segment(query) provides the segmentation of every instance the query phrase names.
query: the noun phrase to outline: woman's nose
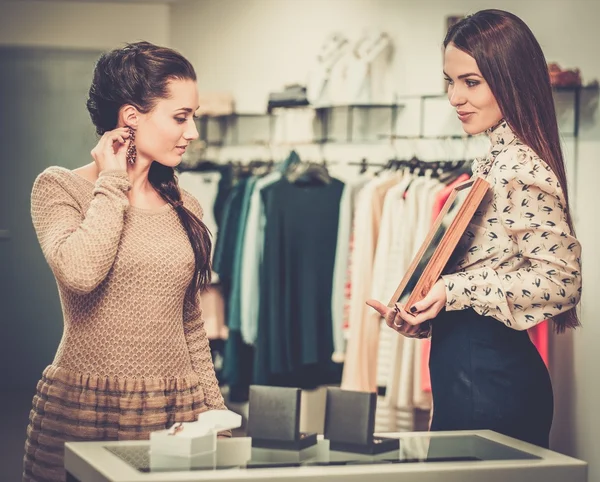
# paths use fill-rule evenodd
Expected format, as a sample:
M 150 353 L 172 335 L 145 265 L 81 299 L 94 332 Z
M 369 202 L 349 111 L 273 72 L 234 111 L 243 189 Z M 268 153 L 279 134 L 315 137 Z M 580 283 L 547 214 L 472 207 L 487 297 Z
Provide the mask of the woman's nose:
M 455 86 L 450 86 L 448 93 L 448 97 L 450 102 L 453 107 L 457 107 L 466 103 L 466 97 L 462 89 L 454 87 Z

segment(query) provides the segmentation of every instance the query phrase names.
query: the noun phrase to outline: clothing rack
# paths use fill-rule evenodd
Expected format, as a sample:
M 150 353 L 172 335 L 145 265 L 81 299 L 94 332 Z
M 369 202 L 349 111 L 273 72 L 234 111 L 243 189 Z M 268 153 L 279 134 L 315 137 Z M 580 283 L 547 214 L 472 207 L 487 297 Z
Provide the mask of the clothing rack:
M 408 167 L 412 170 L 416 168 L 438 170 L 453 170 L 472 160 L 425 161 L 415 156 L 407 160 L 394 158 L 385 163 L 370 162 L 365 156 L 359 162 L 353 161 L 345 162 L 344 164 L 351 166 L 360 166 L 361 168 L 376 167 L 383 167 L 387 169 Z M 255 159 L 247 162 L 236 160 L 230 160 L 224 163 L 210 160 L 202 160 L 192 165 L 188 164 L 181 164 L 175 169 L 180 172 L 198 172 L 218 170 L 225 166 L 253 168 L 267 167 L 272 168 L 276 163 L 271 159 L 267 160 Z M 329 165 L 338 165 L 343 163 L 342 161 L 334 161 L 323 159 L 319 161 L 313 161 L 309 159 L 303 159 L 302 162 L 316 164 L 320 164 L 326 167 Z
M 251 170 L 261 168 L 266 168 L 271 169 L 275 166 L 276 162 L 271 159 L 267 160 L 255 159 L 246 162 L 238 160 L 230 160 L 224 163 L 210 160 L 202 160 L 194 164 L 180 164 L 176 169 L 177 172 L 204 172 L 221 170 L 225 166 L 229 166 L 235 168 Z M 325 159 L 322 159 L 318 161 L 313 161 L 309 159 L 304 159 L 300 162 L 320 165 L 324 167 L 341 164 L 339 161 L 329 161 Z M 352 163 L 347 163 L 348 165 L 352 165 Z
M 437 172 L 442 172 L 451 171 L 464 168 L 465 164 L 470 164 L 470 161 L 466 160 L 444 161 L 424 161 L 414 156 L 409 160 L 391 159 L 385 164 L 368 162 L 367 158 L 362 158 L 360 162 L 349 162 L 346 164 L 353 166 L 358 166 L 361 168 L 360 172 L 363 173 L 370 167 L 381 167 L 383 170 L 408 168 L 412 172 L 419 168 L 421 171 L 430 170 Z
M 250 169 L 250 170 L 258 168 L 271 168 L 276 164 L 272 159 L 268 160 L 254 159 L 248 162 L 244 162 L 239 160 L 230 160 L 224 163 L 210 160 L 201 160 L 193 164 L 180 164 L 175 170 L 179 172 L 201 172 L 218 171 L 226 167 L 241 168 Z
M 380 139 L 403 140 L 419 140 L 423 139 L 430 140 L 467 140 L 475 136 L 469 134 L 467 135 L 426 135 L 422 134 L 416 135 L 390 135 L 384 134 L 379 136 Z
M 470 176 L 471 161 L 463 160 L 448 160 L 426 161 L 414 156 L 409 159 L 399 159 L 395 157 L 385 163 L 377 162 L 369 162 L 365 156 L 359 162 L 353 161 L 347 162 L 326 160 L 322 156 L 318 162 L 306 158 L 299 160 L 299 164 L 295 167 L 285 169 L 288 179 L 294 179 L 302 173 L 319 177 L 324 182 L 329 182 L 331 178 L 328 167 L 341 164 L 360 167 L 360 174 L 366 173 L 370 167 L 377 167 L 376 176 L 386 171 L 393 170 L 406 170 L 419 176 L 424 176 L 427 172 L 432 176 L 441 180 L 451 179 L 467 172 Z M 249 161 L 233 160 L 221 162 L 209 160 L 202 160 L 194 164 L 183 164 L 177 167 L 177 173 L 190 172 L 220 172 L 223 176 L 226 169 L 230 173 L 226 176 L 232 180 L 255 175 L 261 176 L 272 172 L 277 164 L 273 159 L 253 159 Z M 293 171 L 297 171 L 294 175 Z

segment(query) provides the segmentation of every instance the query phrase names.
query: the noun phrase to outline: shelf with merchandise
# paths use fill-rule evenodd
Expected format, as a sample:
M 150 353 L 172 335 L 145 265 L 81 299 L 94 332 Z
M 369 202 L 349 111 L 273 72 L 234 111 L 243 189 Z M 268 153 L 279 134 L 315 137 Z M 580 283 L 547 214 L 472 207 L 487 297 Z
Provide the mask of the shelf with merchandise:
M 270 112 L 234 112 L 228 115 L 214 116 L 202 116 L 197 121 L 200 138 L 207 146 L 216 147 L 277 144 L 278 125 L 289 112 L 308 111 L 314 114 L 312 125 L 312 144 L 335 144 L 339 143 L 354 144 L 366 144 L 403 139 L 464 139 L 465 136 L 456 134 L 425 135 L 426 115 L 426 105 L 427 101 L 442 100 L 448 96 L 444 93 L 434 94 L 412 94 L 397 96 L 400 102 L 390 103 L 286 106 L 273 107 Z M 573 127 L 571 131 L 561 133 L 562 137 L 577 138 L 579 134 L 582 100 L 588 101 L 592 97 L 597 98 L 599 88 L 596 83 L 585 86 L 561 87 L 553 87 L 556 103 L 560 102 L 564 105 L 572 106 Z M 419 122 L 418 133 L 403 135 L 397 132 L 398 117 L 402 109 L 411 101 L 419 103 Z M 562 100 L 565 95 L 572 95 L 572 100 Z
M 330 143 L 376 142 L 381 140 L 381 128 L 386 133 L 394 132 L 398 112 L 404 104 L 393 104 L 351 104 L 324 106 L 312 106 L 274 107 L 270 113 L 255 113 L 237 112 L 221 116 L 202 116 L 197 121 L 200 138 L 208 146 L 219 147 L 273 143 L 278 122 L 285 122 L 284 117 L 290 112 L 309 111 L 315 114 L 312 129 L 312 139 L 315 144 Z M 369 130 L 380 125 L 380 132 L 369 135 Z
M 273 117 L 271 114 L 261 113 L 246 113 L 234 112 L 230 114 L 215 116 L 201 116 L 196 121 L 199 134 L 199 140 L 203 141 L 206 146 L 215 147 L 223 147 L 229 145 L 236 145 L 253 144 L 257 139 L 247 137 L 250 135 L 255 136 L 257 131 L 259 139 L 264 141 L 270 139 L 272 135 Z

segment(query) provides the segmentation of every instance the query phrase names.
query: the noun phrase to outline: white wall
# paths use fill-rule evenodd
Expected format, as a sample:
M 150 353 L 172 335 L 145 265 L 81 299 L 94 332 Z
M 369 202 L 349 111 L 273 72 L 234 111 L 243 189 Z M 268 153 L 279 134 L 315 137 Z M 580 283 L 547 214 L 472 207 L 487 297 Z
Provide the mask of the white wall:
M 103 50 L 117 47 L 126 42 L 144 40 L 163 45 L 169 45 L 169 5 L 122 4 L 107 2 L 96 3 L 88 2 L 82 3 L 63 1 L 56 2 L 40 1 L 20 1 L 0 2 L 0 45 L 49 47 Z
M 600 2 L 585 0 L 570 2 L 559 0 L 536 0 L 529 2 L 509 0 L 486 1 L 470 0 L 425 0 L 418 2 L 407 0 L 209 0 L 199 1 L 176 2 L 172 7 L 172 44 L 191 59 L 198 71 L 203 89 L 233 89 L 240 110 L 264 110 L 267 92 L 281 88 L 285 82 L 305 80 L 307 69 L 323 39 L 329 32 L 338 30 L 356 39 L 364 28 L 379 27 L 394 36 L 396 48 L 395 74 L 397 90 L 403 93 L 439 92 L 441 88 L 441 44 L 444 32 L 445 15 L 474 12 L 482 8 L 505 8 L 523 17 L 537 35 L 549 59 L 568 65 L 582 66 L 587 78 L 600 77 L 600 63 L 594 62 L 593 51 L 596 15 L 600 12 Z
M 181 2 L 171 6 L 171 44 L 191 59 L 197 69 L 201 90 L 232 90 L 239 111 L 265 111 L 268 92 L 280 89 L 287 82 L 304 82 L 313 58 L 325 36 L 336 29 L 356 39 L 364 28 L 378 27 L 393 35 L 396 48 L 393 71 L 396 91 L 403 94 L 440 92 L 442 84 L 440 48 L 444 33 L 445 16 L 471 13 L 484 8 L 499 8 L 511 11 L 525 20 L 538 38 L 549 61 L 557 61 L 563 68 L 579 67 L 586 82 L 600 77 L 600 64 L 597 53 L 600 37 L 597 21 L 600 16 L 600 2 L 595 0 L 424 0 L 417 2 L 410 0 L 206 0 Z M 600 236 L 600 220 L 594 205 L 600 173 L 600 126 L 596 109 L 590 114 L 584 110 L 576 173 L 573 168 L 572 141 L 564 139 L 566 154 L 570 156 L 571 176 L 576 175 L 576 192 L 571 193 L 577 208 L 576 216 L 579 238 L 583 245 L 584 294 L 582 304 L 583 329 L 552 340 L 552 370 L 555 392 L 555 418 L 552 447 L 590 462 L 590 481 L 600 480 L 600 406 L 600 394 L 597 370 L 600 360 L 597 344 L 600 339 L 600 325 L 596 319 L 600 309 L 600 256 L 593 244 Z

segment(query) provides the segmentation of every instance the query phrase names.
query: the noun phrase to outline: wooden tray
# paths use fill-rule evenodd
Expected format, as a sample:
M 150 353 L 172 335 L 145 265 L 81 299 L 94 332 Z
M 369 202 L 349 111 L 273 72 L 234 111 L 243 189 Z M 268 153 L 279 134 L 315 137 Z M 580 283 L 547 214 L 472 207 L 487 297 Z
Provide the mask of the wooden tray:
M 395 303 L 399 302 L 408 308 L 425 297 L 433 286 L 438 280 L 473 216 L 484 197 L 489 187 L 489 183 L 483 179 L 478 177 L 474 180 L 469 180 L 455 186 L 418 252 L 389 303 L 387 307 L 393 307 Z

